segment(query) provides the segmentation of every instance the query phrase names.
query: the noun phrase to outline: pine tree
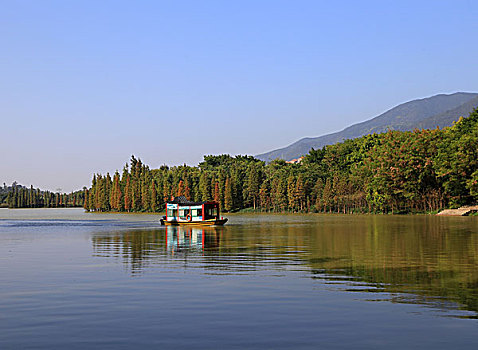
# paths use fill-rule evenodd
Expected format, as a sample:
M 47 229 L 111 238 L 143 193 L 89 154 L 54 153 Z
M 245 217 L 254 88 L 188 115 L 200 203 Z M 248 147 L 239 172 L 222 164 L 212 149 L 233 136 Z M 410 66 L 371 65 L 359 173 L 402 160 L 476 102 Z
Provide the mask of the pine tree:
M 171 187 L 169 182 L 165 177 L 163 185 L 163 199 L 164 203 L 168 202 L 171 198 Z
M 142 181 L 141 184 L 141 199 L 142 210 L 147 211 L 151 211 L 151 202 L 150 204 L 151 195 L 149 190 L 151 186 L 144 181 Z
M 302 179 L 301 173 L 298 177 L 296 184 L 295 192 L 294 194 L 295 198 L 295 202 L 298 209 L 303 210 L 304 210 L 306 202 L 306 189 Z
M 7 197 L 7 204 L 8 208 L 13 208 L 13 191 L 9 191 L 11 192 L 8 192 Z
M 231 181 L 229 177 L 227 179 L 226 177 L 225 188 L 225 200 L 224 209 L 227 211 L 231 211 L 234 209 L 233 204 L 233 198 Z
M 215 182 L 214 187 L 214 201 L 219 203 L 220 201 L 220 197 L 219 184 L 216 180 Z
M 156 188 L 156 186 L 154 182 L 154 180 L 151 181 L 150 190 L 151 197 L 150 201 L 151 205 L 151 210 L 152 212 L 156 212 L 159 210 L 159 206 Z
M 178 186 L 177 192 L 177 196 L 184 196 L 184 184 L 183 180 L 180 180 Z
M 124 198 L 124 205 L 125 211 L 130 212 L 132 208 L 132 198 L 131 189 L 130 176 L 128 175 L 126 179 L 125 191 Z
M 219 171 L 218 179 L 219 189 L 219 197 L 220 207 L 223 208 L 224 208 L 224 200 L 225 196 L 224 192 L 225 180 L 225 176 L 224 171 Z
M 256 209 L 256 204 L 259 193 L 260 186 L 261 180 L 260 175 L 257 169 L 257 165 L 253 163 L 248 165 L 247 174 L 246 185 L 244 191 L 244 196 L 246 199 L 248 204 L 253 206 L 254 210 Z
M 140 207 L 140 200 L 139 185 L 138 185 L 136 180 L 133 179 L 131 183 L 131 210 L 134 211 L 138 211 Z
M 200 176 L 199 183 L 199 190 L 201 194 L 201 200 L 206 201 L 211 199 L 211 195 L 210 182 L 207 173 L 204 171 L 202 171 Z
M 269 211 L 270 201 L 270 192 L 269 188 L 268 183 L 267 181 L 264 181 L 261 185 L 259 192 L 259 197 L 260 207 L 264 210 Z
M 323 211 L 326 212 L 328 207 L 330 212 L 333 209 L 331 208 L 333 195 L 332 184 L 329 177 L 328 179 L 327 177 L 326 182 L 324 188 L 322 192 L 322 198 L 321 202 L 323 206 Z
M 32 208 L 34 207 L 34 197 L 33 199 L 34 194 L 34 190 L 32 185 L 30 186 L 29 197 L 29 201 L 28 206 Z
M 277 204 L 280 212 L 284 212 L 287 208 L 288 204 L 287 191 L 287 187 L 286 183 L 283 179 L 279 178 L 278 184 L 277 186 L 277 190 L 275 194 Z
M 120 211 L 121 209 L 121 198 L 122 192 L 121 194 L 120 177 L 118 171 L 116 171 L 113 177 L 113 184 L 110 194 L 111 192 L 110 199 L 110 208 L 116 211 Z
M 90 209 L 89 204 L 89 191 L 88 189 L 84 189 L 84 197 L 85 199 L 83 204 L 83 208 L 87 211 L 91 210 Z
M 296 204 L 295 187 L 295 179 L 291 174 L 288 178 L 287 183 L 287 193 L 288 203 L 289 209 L 294 210 L 296 209 Z
M 191 198 L 191 190 L 190 190 L 188 178 L 186 178 L 184 185 L 184 195 L 189 201 Z
M 321 178 L 318 178 L 318 179 L 313 189 L 313 193 L 315 197 L 315 210 L 319 212 L 322 211 L 322 194 L 324 186 L 323 182 Z

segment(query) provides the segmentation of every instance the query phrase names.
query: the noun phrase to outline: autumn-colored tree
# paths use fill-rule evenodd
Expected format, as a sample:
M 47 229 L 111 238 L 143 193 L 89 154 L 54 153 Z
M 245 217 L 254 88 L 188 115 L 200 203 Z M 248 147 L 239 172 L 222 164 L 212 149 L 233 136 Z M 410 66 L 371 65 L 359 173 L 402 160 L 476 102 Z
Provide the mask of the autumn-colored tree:
M 120 177 L 118 171 L 116 171 L 113 177 L 113 185 L 111 190 L 110 199 L 110 205 L 111 209 L 116 211 L 120 211 L 121 194 L 120 181 Z
M 189 182 L 187 178 L 186 179 L 184 183 L 184 195 L 189 201 L 191 198 L 191 191 L 189 186 Z
M 220 196 L 219 187 L 219 183 L 216 181 L 215 180 L 214 187 L 214 201 L 219 202 L 220 202 Z
M 184 184 L 183 180 L 180 180 L 178 186 L 177 192 L 177 196 L 184 196 L 185 189 L 183 188 L 185 187 Z

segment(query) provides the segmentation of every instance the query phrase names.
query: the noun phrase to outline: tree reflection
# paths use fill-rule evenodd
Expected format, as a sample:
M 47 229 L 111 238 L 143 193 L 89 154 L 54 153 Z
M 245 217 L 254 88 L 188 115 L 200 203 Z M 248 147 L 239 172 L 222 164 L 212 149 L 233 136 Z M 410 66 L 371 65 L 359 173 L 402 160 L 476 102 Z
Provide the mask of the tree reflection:
M 425 216 L 402 217 L 374 216 L 277 216 L 271 215 L 245 224 L 216 228 L 172 227 L 149 230 L 122 231 L 96 234 L 91 237 L 95 255 L 112 257 L 121 260 L 135 275 L 150 267 L 162 268 L 168 264 L 181 262 L 183 267 L 200 267 L 204 273 L 238 274 L 261 270 L 280 274 L 284 271 L 295 270 L 308 275 L 319 282 L 347 292 L 386 293 L 381 296 L 395 303 L 413 303 L 432 306 L 441 310 L 461 308 L 473 312 L 472 318 L 478 311 L 478 234 L 476 218 L 440 218 Z

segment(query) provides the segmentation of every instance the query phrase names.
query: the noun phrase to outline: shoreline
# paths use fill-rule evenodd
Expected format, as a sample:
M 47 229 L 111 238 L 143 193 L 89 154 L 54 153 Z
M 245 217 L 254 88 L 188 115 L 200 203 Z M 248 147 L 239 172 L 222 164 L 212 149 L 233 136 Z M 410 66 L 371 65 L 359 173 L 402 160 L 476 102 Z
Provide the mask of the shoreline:
M 385 216 L 431 216 L 454 217 L 478 217 L 478 213 L 471 213 L 467 215 L 460 216 L 452 215 L 437 215 L 440 211 L 427 212 L 405 213 L 366 213 L 368 212 L 360 213 L 358 212 L 352 213 L 322 212 L 268 212 L 249 210 L 246 209 L 234 212 L 222 212 L 221 215 L 275 215 L 277 216 L 282 215 L 287 216 L 291 215 L 310 216 L 320 215 L 325 216 L 366 216 L 370 215 Z M 12 210 L 16 212 L 26 210 L 81 210 L 86 214 L 100 215 L 103 214 L 114 214 L 138 216 L 140 215 L 157 216 L 161 216 L 165 215 L 165 211 L 159 212 L 130 212 L 108 211 L 89 211 L 85 210 L 81 207 L 63 207 L 53 208 L 49 207 L 41 208 L 16 208 L 0 207 L 0 210 Z

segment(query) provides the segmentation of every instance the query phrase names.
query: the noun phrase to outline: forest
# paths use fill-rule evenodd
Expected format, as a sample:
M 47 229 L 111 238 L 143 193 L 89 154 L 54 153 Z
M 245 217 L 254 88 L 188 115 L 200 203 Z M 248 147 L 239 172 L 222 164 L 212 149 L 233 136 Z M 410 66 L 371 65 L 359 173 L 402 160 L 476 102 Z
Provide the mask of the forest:
M 69 193 L 63 193 L 46 191 L 35 188 L 33 186 L 27 187 L 14 183 L 8 187 L 4 184 L 3 188 L 0 188 L 0 206 L 5 206 L 9 208 L 50 208 L 73 207 L 84 207 L 84 196 L 85 190 L 81 190 Z
M 214 200 L 220 203 L 223 210 L 228 212 L 243 211 L 273 212 L 372 213 L 412 213 L 435 212 L 441 209 L 476 203 L 478 199 L 478 108 L 466 118 L 462 118 L 451 127 L 441 129 L 405 131 L 390 131 L 348 140 L 316 150 L 312 148 L 299 164 L 292 164 L 278 159 L 267 164 L 251 156 L 209 155 L 196 167 L 184 165 L 171 167 L 164 165 L 156 169 L 151 169 L 139 159 L 132 156 L 129 164 L 125 164 L 121 174 L 117 171 L 112 175 L 94 174 L 90 188 L 84 190 L 84 207 L 87 211 L 144 212 L 159 212 L 164 210 L 165 202 L 176 196 L 183 195 L 194 201 Z

